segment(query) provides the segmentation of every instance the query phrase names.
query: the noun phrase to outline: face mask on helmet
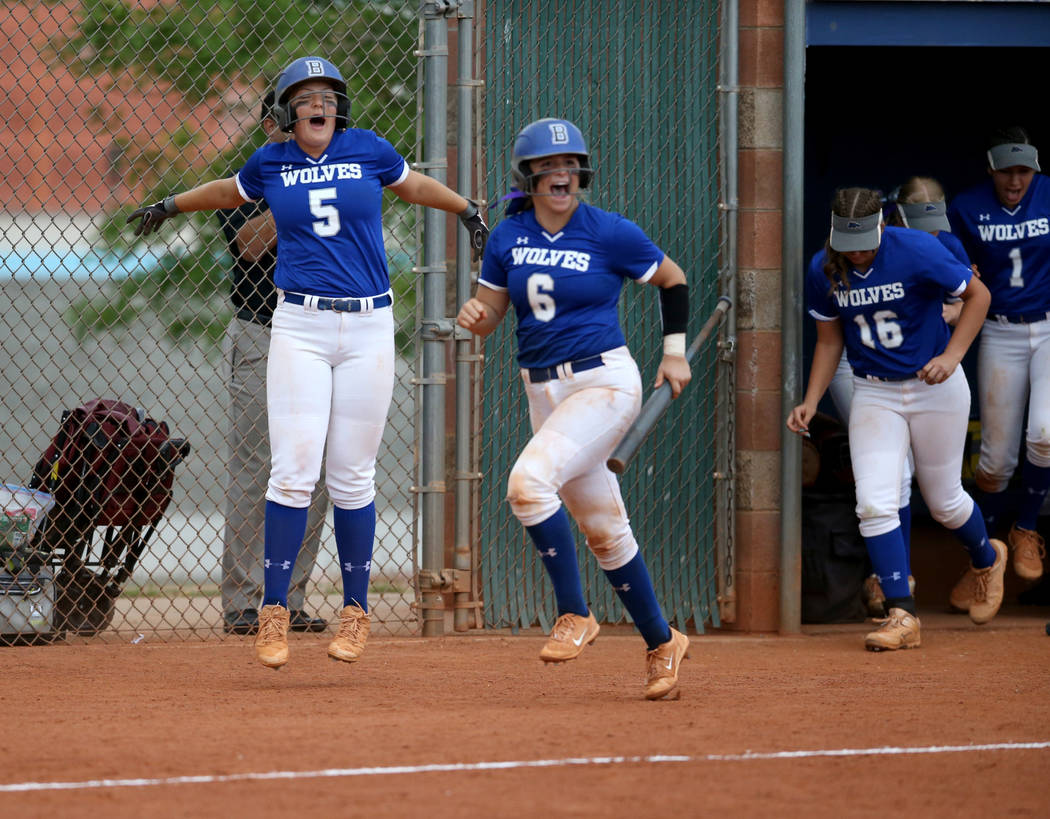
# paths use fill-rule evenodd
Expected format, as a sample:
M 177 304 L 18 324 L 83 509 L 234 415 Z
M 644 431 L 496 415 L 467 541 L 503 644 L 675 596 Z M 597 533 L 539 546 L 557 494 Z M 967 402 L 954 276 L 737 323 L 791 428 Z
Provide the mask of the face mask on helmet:
M 534 181 L 539 175 L 531 173 L 530 161 L 544 157 L 565 154 L 576 155 L 580 163 L 579 176 L 580 189 L 585 189 L 589 186 L 593 173 L 590 163 L 588 148 L 580 130 L 572 123 L 566 120 L 553 118 L 544 118 L 531 123 L 519 132 L 514 144 L 511 160 L 511 172 L 514 185 L 524 193 L 531 193 L 534 187 Z
M 304 104 L 311 101 L 296 93 L 296 86 L 312 80 L 326 81 L 331 87 L 331 92 L 307 92 L 308 98 L 319 93 L 324 104 L 324 112 L 328 117 L 328 93 L 335 102 L 334 113 L 337 129 L 348 128 L 350 107 L 346 84 L 338 69 L 330 62 L 320 57 L 305 57 L 293 61 L 282 72 L 276 83 L 274 112 L 281 132 L 291 132 L 297 120 L 310 118 L 311 112 L 303 108 Z

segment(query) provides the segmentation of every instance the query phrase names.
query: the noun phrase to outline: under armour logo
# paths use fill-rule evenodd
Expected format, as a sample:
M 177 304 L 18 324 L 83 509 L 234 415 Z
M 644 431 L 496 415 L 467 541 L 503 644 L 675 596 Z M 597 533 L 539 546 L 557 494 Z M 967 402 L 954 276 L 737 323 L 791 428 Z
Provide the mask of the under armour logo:
M 557 550 L 553 547 L 546 550 L 540 550 L 541 556 L 550 557 L 557 557 Z
M 520 236 L 516 239 L 516 245 L 528 244 L 528 237 Z
M 624 583 L 623 586 L 614 586 L 614 590 L 618 592 L 624 592 L 622 593 L 630 592 L 631 588 L 629 583 Z
M 291 561 L 285 560 L 279 564 L 280 568 L 284 570 L 289 570 L 291 567 Z M 275 565 L 270 559 L 264 559 L 264 568 L 269 569 Z
M 370 571 L 371 561 L 369 560 L 360 566 L 356 567 L 365 571 Z M 355 567 L 352 563 L 346 562 L 348 563 L 343 564 L 344 570 L 348 572 L 352 572 Z
M 979 218 L 979 221 L 990 221 L 990 214 L 980 214 L 978 218 Z
M 293 166 L 291 165 L 293 164 L 282 164 L 281 169 L 279 169 L 283 172 L 284 171 L 291 170 Z

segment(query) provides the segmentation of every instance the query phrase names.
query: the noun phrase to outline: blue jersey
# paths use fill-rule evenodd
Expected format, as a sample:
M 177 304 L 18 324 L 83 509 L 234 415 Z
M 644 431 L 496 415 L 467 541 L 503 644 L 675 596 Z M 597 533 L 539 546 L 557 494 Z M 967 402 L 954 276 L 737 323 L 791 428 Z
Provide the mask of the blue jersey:
M 275 218 L 279 250 L 274 277 L 275 284 L 283 290 L 327 297 L 368 297 L 385 293 L 390 287 L 381 216 L 382 188 L 404 181 L 408 174 L 408 165 L 390 143 L 368 130 L 352 129 L 336 132 L 321 159 L 315 159 L 304 152 L 294 140 L 259 147 L 235 177 L 241 194 L 249 200 L 265 199 Z
M 626 344 L 619 322 L 618 305 L 624 277 L 643 283 L 652 277 L 665 255 L 636 224 L 618 214 L 607 212 L 581 202 L 564 228 L 552 237 L 539 225 L 531 208 L 503 220 L 492 232 L 486 245 L 480 283 L 494 290 L 507 292 L 517 318 L 518 364 L 523 367 L 547 367 L 601 353 Z
M 959 295 L 964 291 L 973 272 L 948 252 L 942 243 L 926 232 L 907 228 L 885 227 L 876 257 L 866 272 L 849 271 L 849 288 L 838 286 L 833 291 L 823 269 L 825 255 L 822 250 L 812 258 L 806 278 L 806 297 L 809 314 L 819 321 L 841 320 L 847 357 L 856 374 L 898 379 L 912 377 L 934 357 L 944 352 L 951 332 L 941 316 L 944 295 Z
M 1043 313 L 1050 310 L 1050 178 L 1036 173 L 1026 194 L 1016 208 L 1008 210 L 998 201 L 991 179 L 955 197 L 948 212 L 953 232 L 962 242 L 991 294 L 990 314 L 1012 316 Z
M 950 232 L 946 230 L 941 230 L 935 236 L 947 250 L 961 262 L 969 267 L 971 262 L 964 246 L 961 241 Z

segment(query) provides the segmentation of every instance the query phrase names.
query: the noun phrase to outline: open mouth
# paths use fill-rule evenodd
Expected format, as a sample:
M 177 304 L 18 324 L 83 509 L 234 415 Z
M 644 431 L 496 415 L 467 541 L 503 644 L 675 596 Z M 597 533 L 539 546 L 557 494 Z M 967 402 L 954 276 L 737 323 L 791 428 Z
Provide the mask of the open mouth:
M 321 116 L 315 116 L 310 118 L 310 124 L 316 127 L 322 127 L 325 123 L 325 117 Z
M 569 193 L 569 186 L 566 184 L 557 184 L 551 186 L 551 191 L 552 195 L 557 196 L 567 196 Z

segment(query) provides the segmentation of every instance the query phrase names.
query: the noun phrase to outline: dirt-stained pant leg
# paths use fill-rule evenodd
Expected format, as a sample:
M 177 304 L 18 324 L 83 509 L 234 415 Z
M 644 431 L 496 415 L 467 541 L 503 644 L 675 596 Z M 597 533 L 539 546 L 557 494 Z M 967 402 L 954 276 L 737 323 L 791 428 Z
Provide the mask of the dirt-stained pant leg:
M 526 526 L 538 524 L 555 513 L 563 500 L 585 535 L 588 544 L 604 569 L 618 568 L 630 561 L 638 550 L 615 477 L 604 464 L 640 410 L 641 376 L 625 347 L 603 354 L 605 366 L 559 379 L 526 386 L 534 434 L 513 467 L 508 484 L 508 498 L 515 516 Z
M 976 477 L 978 486 L 985 491 L 996 492 L 1004 490 L 1017 466 L 1024 412 L 1029 385 L 1029 361 L 1031 357 L 1029 342 L 1029 325 L 1015 324 L 1001 324 L 996 321 L 986 321 L 983 325 L 978 357 L 978 378 L 981 424 L 981 445 Z
M 266 487 L 270 469 L 270 452 L 267 429 L 265 378 L 270 332 L 265 326 L 233 317 L 223 340 L 225 375 L 229 391 L 227 440 L 229 447 L 226 490 L 226 520 L 223 545 L 221 594 L 224 613 L 259 607 L 263 585 L 263 537 Z M 316 560 L 327 504 L 327 495 L 317 491 L 311 505 L 306 536 L 294 569 L 289 594 L 289 606 L 294 609 L 304 609 L 306 589 Z

